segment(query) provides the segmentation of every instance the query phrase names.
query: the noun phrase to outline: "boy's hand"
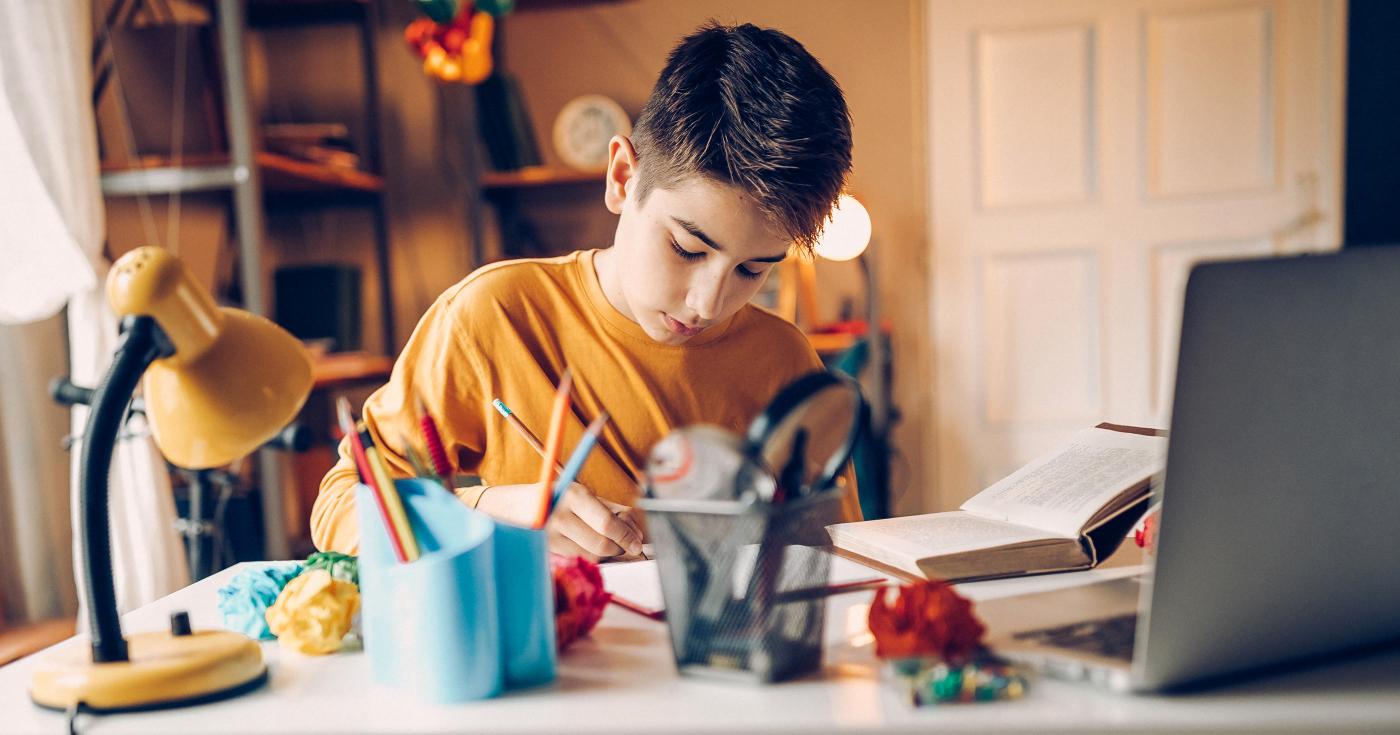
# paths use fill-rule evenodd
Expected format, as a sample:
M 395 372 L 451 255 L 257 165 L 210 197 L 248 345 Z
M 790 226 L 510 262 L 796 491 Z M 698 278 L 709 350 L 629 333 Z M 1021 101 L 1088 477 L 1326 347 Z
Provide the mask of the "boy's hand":
M 582 556 L 594 561 L 623 554 L 636 555 L 641 553 L 643 537 L 630 509 L 615 513 L 606 502 L 598 498 L 584 486 L 576 483 L 570 485 L 551 517 L 548 525 L 550 550 L 560 554 Z M 477 508 L 503 520 L 521 525 L 528 525 L 534 522 L 540 498 L 538 485 L 494 485 L 481 496 Z

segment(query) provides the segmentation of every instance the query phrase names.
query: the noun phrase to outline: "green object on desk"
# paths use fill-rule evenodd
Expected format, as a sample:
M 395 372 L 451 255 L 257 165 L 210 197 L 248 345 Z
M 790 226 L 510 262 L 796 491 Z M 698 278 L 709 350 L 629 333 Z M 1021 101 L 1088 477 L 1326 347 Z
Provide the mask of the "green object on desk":
M 358 557 L 332 551 L 314 553 L 308 557 L 304 565 L 307 570 L 321 569 L 326 571 L 335 579 L 350 582 L 358 586 L 359 582 L 358 565 Z

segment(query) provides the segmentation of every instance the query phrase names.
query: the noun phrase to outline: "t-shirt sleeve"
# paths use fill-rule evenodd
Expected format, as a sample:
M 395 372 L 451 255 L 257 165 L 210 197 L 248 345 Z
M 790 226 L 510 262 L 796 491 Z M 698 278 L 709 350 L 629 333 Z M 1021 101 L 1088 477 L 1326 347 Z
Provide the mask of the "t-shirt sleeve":
M 384 459 L 388 473 L 395 478 L 412 477 L 413 471 L 405 444 L 409 442 L 426 456 L 426 447 L 419 423 L 418 400 L 436 421 L 448 459 L 455 473 L 476 474 L 485 444 L 485 418 L 480 407 L 490 403 L 482 399 L 486 392 L 470 330 L 463 316 L 464 305 L 458 302 L 461 289 L 453 289 L 438 299 L 421 320 L 395 363 L 389 382 L 374 392 L 363 406 L 363 417 L 372 438 Z M 358 480 L 348 437 L 339 445 L 339 460 L 325 476 L 311 514 L 311 538 L 318 549 L 357 554 L 359 530 L 354 493 Z

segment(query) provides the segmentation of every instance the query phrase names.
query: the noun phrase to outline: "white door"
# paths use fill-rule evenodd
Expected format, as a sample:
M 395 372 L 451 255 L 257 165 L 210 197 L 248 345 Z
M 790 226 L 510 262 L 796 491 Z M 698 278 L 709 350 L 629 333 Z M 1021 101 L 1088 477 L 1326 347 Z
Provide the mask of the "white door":
M 1201 260 L 1335 248 L 1339 241 L 1345 2 L 1335 0 L 931 0 L 927 20 L 931 178 L 932 307 L 936 432 L 931 445 L 939 482 L 925 502 L 930 508 L 948 509 L 1081 428 L 1101 421 L 1166 426 L 1182 297 L 1188 267 Z

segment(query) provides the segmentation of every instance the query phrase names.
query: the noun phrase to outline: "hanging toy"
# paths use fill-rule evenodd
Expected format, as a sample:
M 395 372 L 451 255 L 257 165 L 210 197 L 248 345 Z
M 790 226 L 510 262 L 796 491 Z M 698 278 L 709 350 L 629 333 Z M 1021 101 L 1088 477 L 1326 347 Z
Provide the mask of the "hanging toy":
M 423 61 L 423 72 L 444 82 L 477 85 L 489 77 L 493 69 L 491 50 L 496 18 L 510 10 L 514 2 L 499 0 L 491 3 L 481 2 L 476 10 L 470 2 L 457 3 L 453 0 L 420 0 L 419 7 L 428 17 L 416 19 L 406 27 L 404 36 L 407 44 Z

